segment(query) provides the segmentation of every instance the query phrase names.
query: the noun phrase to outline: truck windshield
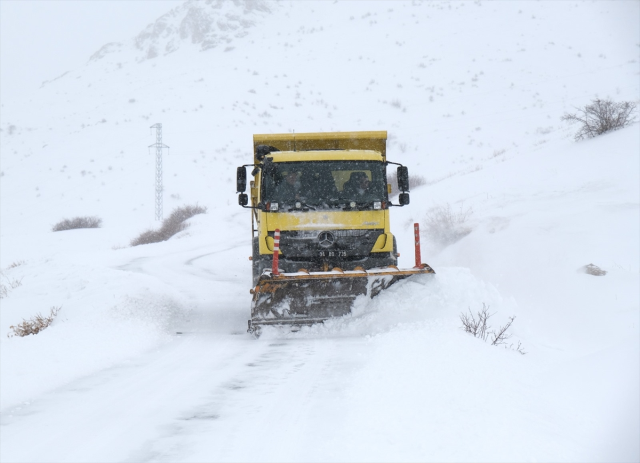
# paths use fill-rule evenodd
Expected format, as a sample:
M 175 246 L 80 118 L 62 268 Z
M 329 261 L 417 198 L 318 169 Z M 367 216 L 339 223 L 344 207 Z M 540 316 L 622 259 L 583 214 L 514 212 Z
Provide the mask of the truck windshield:
M 262 175 L 262 197 L 264 202 L 277 202 L 283 205 L 292 205 L 298 202 L 317 209 L 342 207 L 352 202 L 356 202 L 360 207 L 373 206 L 374 201 L 386 201 L 386 184 L 385 167 L 383 163 L 378 161 L 317 161 L 313 162 L 294 162 L 266 163 Z

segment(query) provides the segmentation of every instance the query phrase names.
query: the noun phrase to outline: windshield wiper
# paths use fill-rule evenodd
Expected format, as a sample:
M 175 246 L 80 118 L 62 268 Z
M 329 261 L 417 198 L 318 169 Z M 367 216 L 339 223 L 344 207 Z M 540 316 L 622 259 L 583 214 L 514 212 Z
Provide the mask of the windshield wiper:
M 306 203 L 300 201 L 301 207 L 301 209 L 304 209 L 305 207 L 309 209 L 316 210 L 316 208 Z
M 339 208 L 344 207 L 344 206 L 349 204 L 349 201 L 342 199 L 330 198 L 332 199 L 327 200 L 325 204 L 329 207 L 332 208 Z

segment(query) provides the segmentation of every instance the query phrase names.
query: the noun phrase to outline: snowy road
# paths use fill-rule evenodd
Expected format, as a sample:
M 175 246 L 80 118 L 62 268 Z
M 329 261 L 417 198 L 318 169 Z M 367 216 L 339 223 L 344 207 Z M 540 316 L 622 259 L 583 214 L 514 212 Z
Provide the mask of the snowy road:
M 158 461 L 199 460 L 201 456 L 193 455 L 194 448 L 206 449 L 206 459 L 219 461 L 265 458 L 287 457 L 285 442 L 293 440 L 299 445 L 310 432 L 307 426 L 326 413 L 324 395 L 340 395 L 334 384 L 323 384 L 323 377 L 335 378 L 340 369 L 338 344 L 324 341 L 302 341 L 256 342 L 243 336 L 214 337 L 204 331 L 183 337 L 157 351 L 128 364 L 106 370 L 39 397 L 28 405 L 12 409 L 2 419 L 3 443 L 3 461 Z M 283 440 L 283 447 L 268 445 Z M 273 422 L 281 423 L 275 429 Z
M 2 413 L 2 461 L 119 461 L 231 460 L 287 458 L 287 441 L 297 442 L 288 458 L 301 458 L 295 450 L 306 438 L 317 443 L 310 436 L 319 434 L 308 426 L 327 421 L 328 413 L 339 413 L 330 406 L 342 392 L 336 377 L 346 380 L 357 364 L 346 351 L 358 350 L 365 341 L 361 339 L 341 339 L 338 343 L 325 339 L 284 339 L 258 342 L 244 332 L 248 315 L 249 293 L 236 277 L 217 275 L 216 264 L 238 249 L 228 247 L 220 249 L 197 249 L 154 257 L 136 258 L 118 268 L 124 271 L 137 272 L 155 277 L 187 294 L 195 304 L 186 319 L 176 326 L 174 339 L 157 350 L 67 384 Z M 282 447 L 270 445 L 281 440 Z M 333 402 L 324 399 L 331 395 Z
M 525 460 L 529 458 L 596 461 L 615 454 L 618 439 L 633 440 L 634 404 L 627 408 L 614 395 L 629 396 L 630 391 L 614 379 L 624 374 L 625 363 L 611 363 L 612 359 L 633 357 L 634 339 L 592 356 L 565 352 L 558 346 L 539 349 L 535 358 L 488 346 L 458 330 L 457 309 L 481 300 L 502 311 L 514 308 L 491 286 L 473 277 L 466 269 L 440 269 L 436 280 L 400 282 L 369 303 L 359 316 L 295 333 L 267 330 L 258 341 L 245 332 L 250 296 L 244 282 L 249 264 L 240 257 L 246 251 L 239 241 L 216 246 L 201 237 L 195 240 L 177 239 L 162 245 L 127 249 L 110 266 L 132 280 L 136 274 L 169 292 L 183 294 L 180 316 L 169 319 L 169 341 L 52 388 L 46 387 L 18 405 L 1 410 L 1 461 L 306 461 L 367 460 L 371 461 L 460 460 Z M 599 442 L 596 437 L 610 434 L 610 441 Z M 595 392 L 608 400 L 593 401 Z

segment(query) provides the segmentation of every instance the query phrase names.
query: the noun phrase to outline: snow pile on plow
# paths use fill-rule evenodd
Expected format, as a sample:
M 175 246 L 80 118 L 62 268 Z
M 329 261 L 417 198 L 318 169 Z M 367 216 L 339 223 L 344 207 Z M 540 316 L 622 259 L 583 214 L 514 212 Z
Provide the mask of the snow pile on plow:
M 398 281 L 416 275 L 431 275 L 435 273 L 431 267 L 423 263 L 422 268 L 403 270 L 393 267 L 377 269 L 346 271 L 335 269 L 329 272 L 303 272 L 276 274 L 267 271 L 261 276 L 253 292 L 252 309 L 252 318 L 249 322 L 249 331 L 254 332 L 262 325 L 307 325 L 350 314 L 355 299 L 362 296 L 373 298 Z

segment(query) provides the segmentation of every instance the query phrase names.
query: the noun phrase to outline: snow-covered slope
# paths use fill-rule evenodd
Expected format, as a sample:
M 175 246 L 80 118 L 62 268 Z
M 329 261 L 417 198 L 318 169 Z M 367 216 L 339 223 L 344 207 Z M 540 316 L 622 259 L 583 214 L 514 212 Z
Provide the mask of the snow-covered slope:
M 26 102 L 3 95 L 1 106 L 0 259 L 4 282 L 20 281 L 0 303 L 2 461 L 239 460 L 552 460 L 633 461 L 639 459 L 640 269 L 640 137 L 638 124 L 588 141 L 574 142 L 574 128 L 559 121 L 563 113 L 598 96 L 633 101 L 640 99 L 638 2 L 201 2 L 189 1 L 157 20 L 135 38 L 101 48 L 83 65 L 45 84 Z M 249 305 L 249 215 L 235 205 L 234 168 L 251 160 L 251 134 L 293 131 L 388 130 L 390 159 L 403 162 L 426 183 L 411 190 L 411 206 L 392 210 L 392 231 L 397 234 L 403 267 L 412 263 L 412 222 L 421 222 L 425 236 L 423 259 L 436 269 L 436 279 L 401 282 L 373 301 L 360 303 L 356 316 L 290 334 L 268 332 L 257 342 L 244 333 Z M 164 157 L 165 216 L 177 205 L 199 203 L 209 211 L 190 220 L 191 227 L 165 243 L 129 248 L 128 241 L 154 224 L 155 157 L 146 147 L 156 141 L 148 126 L 160 122 L 170 154 Z M 461 331 L 459 313 L 489 305 L 496 326 L 515 316 L 511 341 L 521 342 L 527 355 L 490 346 Z M 428 233 L 427 218 L 446 208 L 467 214 L 465 237 L 447 246 Z M 10 326 L 54 306 L 63 307 L 53 325 L 35 337 L 5 338 Z M 102 217 L 103 228 L 52 233 L 49 228 L 61 219 L 80 215 Z M 578 270 L 591 262 L 609 272 L 598 278 Z

